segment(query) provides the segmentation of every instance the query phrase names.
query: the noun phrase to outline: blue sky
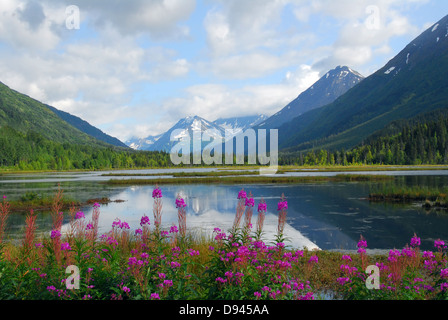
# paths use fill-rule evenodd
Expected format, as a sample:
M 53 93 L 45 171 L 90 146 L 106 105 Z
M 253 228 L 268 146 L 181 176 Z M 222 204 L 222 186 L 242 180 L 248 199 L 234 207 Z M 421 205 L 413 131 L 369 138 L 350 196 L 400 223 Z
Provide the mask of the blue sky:
M 448 14 L 448 1 L 442 0 L 162 0 L 40 0 L 2 0 L 0 11 L 0 81 L 18 91 L 82 118 L 106 132 L 124 141 L 133 136 L 144 137 L 164 132 L 181 118 L 190 115 L 199 115 L 213 122 L 216 118 L 263 114 L 271 115 L 277 112 L 331 69 L 339 65 L 346 65 L 367 77 L 383 66 L 420 33 Z M 71 24 L 79 21 L 79 28 L 68 28 Z M 77 11 L 66 11 L 72 4 Z

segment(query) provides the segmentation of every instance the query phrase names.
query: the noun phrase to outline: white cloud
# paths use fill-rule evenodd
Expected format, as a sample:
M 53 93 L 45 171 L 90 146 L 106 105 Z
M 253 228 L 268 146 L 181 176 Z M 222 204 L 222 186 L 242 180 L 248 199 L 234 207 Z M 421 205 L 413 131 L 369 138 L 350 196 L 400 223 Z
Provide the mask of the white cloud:
M 36 2 L 32 1 L 26 3 L 16 0 L 4 0 L 0 9 L 0 40 L 18 50 L 39 50 L 44 51 L 54 49 L 60 39 L 52 30 L 53 23 L 51 19 L 47 19 L 42 6 Z
M 0 80 L 14 89 L 80 117 L 95 125 L 112 130 L 111 134 L 121 137 L 136 135 L 161 133 L 183 116 L 196 114 L 211 120 L 222 117 L 260 113 L 274 114 L 317 80 L 319 76 L 338 65 L 347 65 L 366 75 L 372 70 L 372 61 L 388 60 L 393 54 L 392 43 L 398 37 L 414 36 L 423 30 L 414 26 L 406 15 L 408 8 L 429 0 L 212 0 L 198 2 L 194 0 L 115 0 L 103 1 L 77 0 L 75 4 L 80 8 L 81 30 L 72 31 L 65 29 L 66 7 L 75 3 L 70 0 L 2 0 L 0 11 Z M 136 95 L 150 97 L 152 92 L 141 94 L 138 89 L 157 90 L 171 81 L 176 81 L 171 97 L 157 101 L 134 99 Z M 366 9 L 371 4 L 379 9 L 378 29 L 367 29 L 365 22 L 370 17 Z M 202 22 L 192 22 L 191 18 L 199 4 Z M 239 88 L 224 81 L 238 80 Z M 279 72 L 284 72 L 283 82 L 277 79 Z M 316 21 L 324 21 L 316 27 Z M 193 29 L 199 25 L 203 30 Z
M 302 65 L 297 69 L 287 72 L 282 82 L 275 84 L 253 85 L 247 85 L 240 88 L 234 89 L 224 85 L 216 84 L 207 84 L 192 86 L 187 89 L 185 96 L 166 100 L 162 107 L 168 114 L 162 119 L 166 125 L 165 130 L 179 119 L 187 116 L 198 115 L 210 121 L 222 118 L 260 114 L 272 115 L 277 112 L 298 96 L 302 92 L 307 89 L 319 79 L 319 72 L 313 70 L 310 66 Z
M 406 35 L 417 36 L 420 31 L 418 27 L 412 25 L 408 18 L 403 15 L 400 11 L 407 2 L 403 0 L 361 0 L 357 1 L 347 0 L 334 1 L 328 0 L 316 0 L 307 6 L 305 10 L 301 12 L 302 16 L 296 14 L 297 18 L 301 20 L 308 19 L 311 14 L 321 14 L 337 21 L 339 25 L 339 32 L 336 40 L 329 49 L 327 56 L 316 62 L 315 67 L 320 69 L 323 72 L 337 65 L 347 65 L 356 69 L 368 76 L 369 64 L 377 56 L 391 53 L 389 43 L 396 37 Z M 426 2 L 426 0 L 415 0 L 412 2 L 416 4 Z

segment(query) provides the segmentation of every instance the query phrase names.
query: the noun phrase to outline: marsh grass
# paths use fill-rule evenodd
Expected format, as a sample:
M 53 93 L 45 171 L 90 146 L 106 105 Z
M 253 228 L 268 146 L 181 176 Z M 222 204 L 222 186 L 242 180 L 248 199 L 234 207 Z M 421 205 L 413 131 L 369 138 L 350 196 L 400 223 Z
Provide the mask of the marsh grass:
M 382 175 L 368 175 L 346 174 L 339 174 L 341 175 L 329 176 L 280 176 L 282 175 L 270 176 L 257 175 L 249 176 L 219 176 L 213 177 L 209 176 L 203 177 L 188 177 L 172 179 L 173 178 L 136 179 L 114 179 L 104 182 L 105 184 L 118 185 L 165 185 L 170 184 L 174 185 L 185 184 L 255 184 L 259 183 L 268 184 L 304 183 L 331 182 L 384 181 L 393 180 L 394 176 Z
M 448 199 L 448 188 L 425 187 L 419 186 L 413 186 L 411 187 L 407 186 L 385 185 L 373 191 L 369 194 L 369 199 L 372 201 L 391 201 L 400 202 L 423 201 L 429 201 L 442 203 L 446 203 Z

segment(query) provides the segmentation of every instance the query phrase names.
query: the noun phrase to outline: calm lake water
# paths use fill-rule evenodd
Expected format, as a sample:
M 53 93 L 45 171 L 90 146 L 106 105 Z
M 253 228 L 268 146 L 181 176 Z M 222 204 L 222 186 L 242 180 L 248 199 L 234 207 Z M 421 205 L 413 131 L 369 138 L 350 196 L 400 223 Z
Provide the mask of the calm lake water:
M 187 204 L 187 225 L 207 233 L 219 226 L 224 232 L 230 227 L 235 216 L 238 192 L 243 188 L 252 193 L 257 203 L 262 197 L 267 201 L 268 214 L 265 224 L 267 242 L 272 240 L 277 227 L 277 204 L 283 193 L 288 199 L 288 216 L 286 234 L 290 241 L 286 244 L 296 247 L 354 250 L 361 234 L 367 239 L 369 249 L 382 249 L 401 248 L 409 242 L 414 233 L 422 238 L 422 250 L 432 250 L 434 239 L 448 240 L 448 213 L 433 211 L 427 212 L 421 208 L 421 204 L 399 205 L 371 203 L 366 200 L 369 192 L 385 183 L 398 185 L 444 187 L 448 182 L 448 171 L 430 171 L 365 172 L 364 174 L 386 174 L 395 176 L 395 180 L 386 182 L 324 183 L 236 185 L 165 185 L 161 187 L 163 194 L 163 224 L 168 227 L 177 223 L 177 211 L 175 207 L 175 199 L 178 194 L 183 196 Z M 107 197 L 111 199 L 124 201 L 101 206 L 100 225 L 100 232 L 108 232 L 116 218 L 126 221 L 134 229 L 138 228 L 141 216 L 146 215 L 153 221 L 153 206 L 152 191 L 155 186 L 113 186 L 101 183 L 112 178 L 102 176 L 105 172 L 89 172 L 85 173 L 73 173 L 4 175 L 0 176 L 0 195 L 5 195 L 11 200 L 17 199 L 27 192 L 34 192 L 40 195 L 53 195 L 57 190 L 59 182 L 64 191 L 64 195 L 80 201 L 96 198 Z M 18 239 L 22 234 L 26 212 L 11 215 L 8 221 L 8 238 Z M 39 211 L 38 232 L 47 233 L 51 230 L 51 219 L 48 213 Z M 333 175 L 342 173 L 301 172 L 290 175 Z M 165 173 L 169 170 L 145 170 L 143 171 L 120 171 L 131 173 Z M 83 208 L 87 219 L 91 216 L 92 208 Z M 214 169 L 193 169 L 194 172 L 216 170 Z M 254 225 L 257 215 L 255 207 L 253 221 Z M 149 177 L 132 177 L 136 179 Z

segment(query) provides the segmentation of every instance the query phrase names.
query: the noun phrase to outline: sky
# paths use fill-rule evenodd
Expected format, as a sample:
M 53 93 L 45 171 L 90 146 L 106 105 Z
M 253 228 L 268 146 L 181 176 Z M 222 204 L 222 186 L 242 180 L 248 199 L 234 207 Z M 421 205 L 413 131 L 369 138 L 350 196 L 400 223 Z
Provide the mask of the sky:
M 13 89 L 54 107 L 80 117 L 108 134 L 125 141 L 132 137 L 142 138 L 163 133 L 183 117 L 198 115 L 210 121 L 222 118 L 263 114 L 270 116 L 279 111 L 327 72 L 340 65 L 348 66 L 367 77 L 382 67 L 418 35 L 448 14 L 448 1 L 442 0 L 138 0 L 0 0 L 0 81 Z

